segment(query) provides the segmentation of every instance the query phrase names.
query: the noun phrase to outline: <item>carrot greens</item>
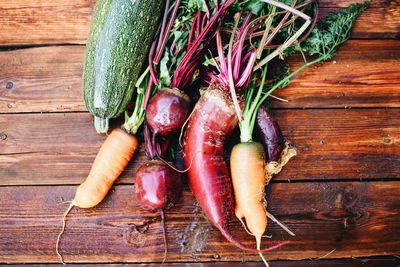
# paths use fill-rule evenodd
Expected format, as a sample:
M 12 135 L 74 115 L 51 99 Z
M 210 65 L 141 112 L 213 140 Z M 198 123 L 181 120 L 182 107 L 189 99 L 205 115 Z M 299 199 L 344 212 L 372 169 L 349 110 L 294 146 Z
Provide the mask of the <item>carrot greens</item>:
M 369 1 L 361 4 L 353 4 L 346 8 L 342 9 L 338 12 L 333 12 L 319 22 L 308 37 L 302 42 L 302 43 L 287 49 L 286 54 L 287 56 L 297 52 L 302 53 L 305 62 L 301 67 L 283 77 L 274 83 L 266 87 L 266 91 L 262 98 L 258 101 L 258 107 L 277 89 L 287 86 L 289 83 L 291 78 L 304 69 L 315 64 L 328 60 L 334 57 L 340 45 L 349 39 L 352 27 L 355 21 L 358 17 L 369 5 Z M 308 60 L 305 54 L 315 57 L 309 60 Z

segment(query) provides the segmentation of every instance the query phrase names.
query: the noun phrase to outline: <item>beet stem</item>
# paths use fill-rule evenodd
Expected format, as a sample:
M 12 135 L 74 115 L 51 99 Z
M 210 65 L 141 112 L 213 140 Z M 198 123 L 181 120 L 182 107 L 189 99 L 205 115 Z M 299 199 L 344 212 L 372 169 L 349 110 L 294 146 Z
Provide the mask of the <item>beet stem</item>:
M 253 52 L 251 55 L 248 63 L 242 74 L 241 78 L 237 83 L 236 85 L 239 87 L 242 87 L 248 81 L 251 76 L 252 72 L 252 70 L 256 61 L 256 54 Z
M 151 77 L 148 82 L 148 83 L 145 93 L 144 99 L 142 105 L 142 109 L 145 110 L 147 106 L 148 102 L 150 98 L 152 85 L 153 85 L 153 80 Z M 150 65 L 150 72 L 151 74 L 151 69 L 152 69 Z M 156 76 L 155 79 L 157 80 Z
M 151 46 L 149 53 L 149 62 L 150 74 L 152 82 L 156 85 L 158 85 L 158 80 L 156 72 L 154 68 L 153 61 L 154 55 L 156 48 L 156 42 L 154 41 Z M 147 103 L 146 104 L 147 106 Z
M 190 83 L 190 79 L 184 79 L 183 75 L 186 75 L 186 77 L 192 77 L 187 74 L 189 70 L 185 67 L 188 62 L 192 62 L 193 65 L 197 66 L 201 57 L 194 59 L 195 55 L 201 55 L 205 52 L 205 47 L 209 44 L 216 30 L 219 19 L 223 16 L 226 11 L 236 0 L 228 0 L 223 3 L 220 9 L 218 9 L 218 2 L 215 3 L 216 12 L 210 19 L 203 29 L 198 33 L 197 32 L 196 37 L 191 47 L 187 49 L 186 53 L 177 67 L 174 74 L 171 85 L 172 87 L 176 87 L 182 90 Z M 201 24 L 200 18 L 198 23 Z M 201 48 L 200 48 L 202 44 L 204 46 Z M 179 84 L 180 86 L 176 86 Z
M 163 37 L 165 34 L 166 33 L 165 28 L 168 15 L 168 12 L 170 4 L 170 0 L 166 0 L 165 8 L 163 17 L 160 30 L 159 38 L 158 38 L 156 51 L 160 51 L 163 38 Z
M 182 0 L 176 0 L 175 5 L 170 18 L 169 17 L 169 22 L 165 31 L 163 34 L 164 35 L 161 43 L 160 47 L 157 48 L 157 52 L 156 56 L 154 60 L 154 64 L 158 64 L 160 60 L 167 42 L 173 23 L 175 20 L 176 15 L 179 8 L 180 2 Z M 167 15 L 166 13 L 165 18 L 166 20 Z M 160 36 L 161 38 L 161 33 Z
M 281 45 L 266 57 L 259 62 L 254 68 L 254 71 L 259 69 L 271 60 L 277 56 L 283 51 L 296 41 L 312 22 L 310 17 L 299 11 L 293 8 L 281 3 L 273 1 L 274 0 L 261 0 L 270 4 L 274 3 L 274 5 L 275 5 L 291 12 L 294 14 L 298 15 L 298 13 L 303 14 L 300 17 L 304 18 L 305 20 L 304 24 L 298 29 L 296 33 L 291 36 L 288 40 Z
M 223 50 L 222 42 L 221 38 L 220 31 L 217 31 L 216 35 L 217 47 L 218 55 L 219 59 L 220 71 L 221 75 L 225 76 L 227 73 L 226 61 Z
M 252 15 L 252 13 L 250 12 L 245 19 L 244 23 L 245 24 L 241 26 L 242 30 L 240 31 L 239 32 L 237 37 L 239 42 L 237 47 L 237 53 L 235 65 L 237 65 L 238 70 L 240 69 L 240 65 L 242 56 L 242 54 L 244 47 L 244 42 L 245 38 L 241 38 L 247 34 L 247 27 L 245 27 Z M 237 72 L 234 76 L 236 80 L 239 76 L 239 73 Z M 237 25 L 236 25 L 233 30 L 234 33 L 236 30 Z M 241 13 L 237 22 L 237 24 L 239 20 L 241 16 Z
M 292 7 L 288 6 L 287 5 L 280 2 L 279 2 L 272 0 L 260 0 L 266 3 L 268 3 L 275 6 L 286 10 L 289 11 L 295 15 L 304 19 L 305 20 L 310 20 L 311 18 L 307 15 L 300 11 Z
M 152 145 L 152 140 L 150 130 L 148 125 L 146 122 L 144 129 L 144 135 L 145 147 L 149 158 L 154 159 L 155 155 L 154 149 Z
M 239 122 L 241 122 L 243 118 L 242 117 L 242 112 L 238 102 L 233 78 L 232 67 L 232 50 L 236 29 L 237 31 L 238 24 L 240 19 L 240 15 L 235 18 L 235 23 L 231 36 L 228 48 L 228 58 L 227 56 L 228 64 L 228 74 L 229 88 L 234 106 L 236 114 L 238 118 Z M 240 46 L 239 49 L 240 51 Z
M 288 18 L 291 13 L 288 11 L 280 22 L 275 28 L 272 32 L 270 36 L 268 37 L 263 45 L 264 47 L 269 44 L 279 31 L 282 27 Z M 294 0 L 292 3 L 292 7 L 296 4 L 297 0 Z M 259 59 L 261 56 L 261 51 L 258 57 Z M 260 52 L 261 50 L 262 49 L 260 45 Z

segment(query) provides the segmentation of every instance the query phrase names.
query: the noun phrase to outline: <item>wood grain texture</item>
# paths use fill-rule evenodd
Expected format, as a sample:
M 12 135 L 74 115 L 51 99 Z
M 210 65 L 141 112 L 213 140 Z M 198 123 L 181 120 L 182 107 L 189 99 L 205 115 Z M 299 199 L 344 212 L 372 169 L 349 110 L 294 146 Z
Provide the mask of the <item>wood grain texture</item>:
M 4 0 L 0 0 L 0 25 L 2 25 L 0 32 L 0 45 L 5 45 L 9 46 L 14 45 L 47 44 L 68 43 L 85 43 L 89 30 L 91 15 L 95 0 L 73 0 L 75 1 L 63 0 L 15 1 Z
M 298 154 L 275 179 L 280 180 L 348 179 L 361 179 L 400 178 L 400 109 L 377 109 L 335 110 L 323 109 L 321 110 L 278 110 L 274 112 L 285 134 L 298 150 Z M 18 114 L 0 115 L 0 184 L 5 185 L 48 184 L 76 184 L 82 182 L 86 177 L 96 154 L 105 137 L 98 135 L 94 129 L 91 115 L 86 113 L 61 113 L 59 114 Z M 147 159 L 142 148 L 136 155 L 118 181 L 120 183 L 132 183 L 133 174 L 137 167 Z
M 314 260 L 288 261 L 268 261 L 270 267 L 345 267 L 395 267 L 400 261 L 393 257 L 380 257 L 378 258 L 375 257 L 371 258 L 358 258 L 346 259 Z M 253 262 L 249 261 L 243 262 L 239 261 L 233 262 L 208 262 L 172 263 L 166 263 L 162 266 L 169 267 L 205 267 L 209 266 L 214 267 L 223 267 L 240 266 L 259 267 L 266 266 L 261 262 Z M 133 266 L 152 267 L 160 266 L 160 263 L 120 263 L 116 264 L 110 263 L 97 263 L 96 266 L 117 267 Z M 56 266 L 56 264 L 30 264 L 29 267 L 41 267 L 43 266 L 52 267 Z M 75 267 L 82 266 L 82 264 L 68 264 L 68 266 Z
M 282 108 L 325 107 L 400 107 L 400 40 L 375 40 L 367 41 L 353 40 L 344 45 L 340 50 L 336 58 L 319 66 L 306 69 L 293 79 L 292 84 L 288 87 L 276 92 L 275 94 L 288 100 L 290 102 L 273 101 L 273 106 Z M 85 111 L 82 95 L 82 71 L 84 52 L 84 46 L 53 46 L 0 52 L 0 113 L 39 112 Z M 292 58 L 293 70 L 301 65 L 301 58 Z
M 296 75 L 289 86 L 276 92 L 275 95 L 284 98 L 290 102 L 273 101 L 273 107 L 288 108 L 307 107 L 311 108 L 346 107 L 400 107 L 400 40 L 393 40 L 379 41 L 371 40 L 369 41 L 350 41 L 340 48 L 335 58 L 320 65 L 308 68 Z M 293 71 L 303 64 L 303 60 L 299 57 L 295 57 L 289 61 Z
M 24 184 L 70 184 L 81 183 L 87 176 L 98 150 L 106 137 L 96 133 L 93 124 L 93 117 L 87 113 L 72 113 L 56 114 L 50 114 L 0 115 L 0 134 L 2 142 L 0 155 L 0 180 L 5 179 L 13 184 L 19 180 Z M 132 182 L 134 170 L 147 159 L 142 145 L 123 174 L 121 181 Z
M 0 52 L 0 112 L 53 112 L 86 110 L 83 100 L 82 91 L 82 74 L 84 58 L 84 47 L 74 46 L 55 46 L 53 47 L 45 47 L 4 51 Z
M 390 39 L 388 38 L 398 39 L 400 36 L 400 22 L 398 18 L 400 15 L 400 4 L 398 0 L 389 0 L 380 2 L 372 1 L 373 3 L 376 2 L 375 7 L 373 6 L 365 10 L 361 16 L 357 20 L 354 26 L 351 38 L 362 38 L 369 39 L 373 38 L 378 39 L 385 38 Z M 320 16 L 323 17 L 333 11 L 337 10 L 337 6 L 330 8 L 322 8 L 320 11 Z M 340 7 L 347 7 L 349 1 L 339 1 L 341 2 Z M 336 1 L 329 1 L 333 4 L 336 5 Z
M 2 25 L 0 32 L 0 45 L 5 45 L 50 44 L 68 43 L 81 44 L 85 43 L 89 31 L 90 19 L 95 0 L 76 0 L 72 1 L 62 0 L 18 1 L 0 0 L 0 25 Z M 399 37 L 400 22 L 398 18 L 400 14 L 400 6 L 397 0 L 378 0 L 373 2 L 371 6 L 359 19 L 355 26 L 352 37 L 359 38 L 395 38 Z M 321 15 L 325 15 L 329 12 L 340 7 L 347 7 L 350 3 L 363 2 L 362 0 L 342 1 L 333 1 L 325 0 L 321 2 Z
M 373 0 L 370 7 L 357 21 L 350 41 L 342 47 L 334 61 L 308 69 L 296 77 L 291 85 L 275 94 L 290 102 L 272 101 L 274 112 L 285 134 L 297 148 L 298 154 L 274 180 L 267 190 L 268 210 L 296 233 L 297 237 L 290 237 L 274 223 L 269 223 L 268 232 L 274 238 L 263 240 L 263 246 L 270 246 L 284 240 L 290 240 L 291 244 L 266 255 L 271 267 L 312 266 L 362 266 L 391 267 L 400 265 L 399 258 L 362 258 L 378 255 L 400 255 L 400 247 L 400 121 L 400 40 L 389 40 L 400 38 L 400 2 L 396 0 Z M 56 237 L 61 227 L 61 217 L 74 195 L 77 185 L 85 179 L 96 154 L 105 137 L 95 133 L 91 115 L 87 113 L 82 98 L 82 69 L 86 39 L 95 0 L 58 0 L 18 1 L 0 0 L 0 263 L 37 263 L 32 266 L 51 266 L 58 262 L 54 249 Z M 138 166 L 147 160 L 142 147 L 104 201 L 98 207 L 88 210 L 73 209 L 68 218 L 67 227 L 60 249 L 68 262 L 94 264 L 109 266 L 159 266 L 163 256 L 162 230 L 159 213 L 143 210 L 133 196 L 133 175 Z M 256 254 L 242 252 L 231 245 L 205 219 L 187 187 L 182 200 L 166 213 L 168 247 L 167 266 L 264 266 Z M 320 16 L 360 0 L 320 0 Z M 253 239 L 247 235 L 239 223 L 234 221 L 231 228 L 235 235 L 247 245 L 254 245 Z M 294 68 L 302 63 L 300 58 L 293 58 Z M 55 45 L 32 48 L 12 47 L 43 45 Z M 300 260 L 327 256 L 322 260 Z M 113 127 L 119 126 L 121 120 L 113 121 Z M 361 109 L 335 109 L 344 107 Z
M 349 183 L 288 183 L 272 184 L 269 188 L 267 196 L 270 211 L 296 233 L 296 237 L 290 237 L 274 223 L 269 223 L 268 234 L 272 234 L 273 238 L 264 240 L 264 246 L 268 246 L 289 239 L 292 243 L 265 255 L 270 260 L 282 259 L 295 260 L 321 257 L 333 250 L 326 258 L 355 257 L 378 255 L 399 255 L 400 249 L 398 234 L 400 230 L 400 182 Z M 66 232 L 62 239 L 61 250 L 67 262 L 161 262 L 163 255 L 163 242 L 161 236 L 162 231 L 158 212 L 150 213 L 139 207 L 133 196 L 133 186 L 123 185 L 114 188 L 104 202 L 97 207 L 89 210 L 73 209 L 68 218 Z M 72 199 L 76 186 L 34 186 L 20 187 L 0 187 L 0 198 L 2 205 L 0 212 L 0 262 L 58 262 L 53 246 L 61 224 L 60 216 L 69 204 L 62 202 Z M 190 192 L 185 192 L 182 200 L 166 214 L 166 227 L 169 251 L 167 260 L 172 262 L 211 261 L 259 261 L 258 255 L 241 251 L 228 244 L 217 230 L 210 226 L 194 203 L 194 198 Z M 254 245 L 252 238 L 246 234 L 239 222 L 235 221 L 231 225 L 232 232 L 247 245 Z

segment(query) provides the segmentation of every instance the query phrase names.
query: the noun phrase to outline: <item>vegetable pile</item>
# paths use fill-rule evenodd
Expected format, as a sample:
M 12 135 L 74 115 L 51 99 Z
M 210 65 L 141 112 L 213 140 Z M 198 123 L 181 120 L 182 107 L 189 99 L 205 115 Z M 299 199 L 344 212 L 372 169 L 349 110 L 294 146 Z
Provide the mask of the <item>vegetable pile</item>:
M 264 191 L 272 176 L 278 173 L 297 152 L 283 135 L 278 123 L 267 107 L 274 91 L 288 86 L 292 77 L 309 66 L 328 60 L 335 56 L 338 47 L 348 39 L 354 22 L 369 3 L 353 4 L 318 21 L 318 2 L 313 0 L 278 1 L 274 0 L 248 1 L 220 0 L 201 0 L 131 1 L 99 0 L 96 5 L 86 55 L 84 75 L 84 98 L 88 109 L 95 117 L 95 128 L 100 133 L 109 133 L 98 153 L 87 178 L 77 189 L 76 194 L 63 216 L 63 226 L 56 243 L 56 251 L 63 263 L 63 258 L 59 252 L 60 241 L 66 225 L 66 217 L 73 207 L 92 208 L 103 200 L 116 180 L 131 160 L 142 140 L 149 160 L 139 167 L 134 176 L 136 200 L 149 210 L 159 211 L 164 226 L 164 211 L 179 201 L 183 186 L 182 175 L 187 175 L 190 188 L 208 219 L 228 241 L 240 249 L 258 253 L 266 265 L 262 252 L 274 250 L 289 242 L 281 242 L 266 248 L 261 248 L 261 240 L 266 230 L 268 217 L 276 222 L 290 234 L 295 235 L 267 211 Z M 256 239 L 256 247 L 249 247 L 233 236 L 229 228 L 234 216 L 242 223 L 245 231 Z M 240 143 L 235 144 L 231 152 L 229 165 L 225 160 L 227 143 L 232 142 L 231 136 L 238 127 L 240 131 Z M 291 72 L 286 59 L 294 54 L 301 54 L 305 64 Z M 178 169 L 173 162 L 178 142 L 183 153 L 184 170 Z M 120 128 L 109 130 L 109 119 L 116 117 L 125 112 L 125 121 Z M 127 110 L 133 93 L 133 110 Z M 164 229 L 165 260 L 167 251 Z

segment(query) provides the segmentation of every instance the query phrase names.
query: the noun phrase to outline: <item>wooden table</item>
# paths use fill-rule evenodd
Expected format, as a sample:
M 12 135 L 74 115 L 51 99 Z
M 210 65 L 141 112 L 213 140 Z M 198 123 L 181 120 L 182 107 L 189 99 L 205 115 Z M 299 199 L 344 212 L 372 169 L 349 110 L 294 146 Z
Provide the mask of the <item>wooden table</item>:
M 357 22 L 351 40 L 341 48 L 337 57 L 321 66 L 310 68 L 297 76 L 290 86 L 276 94 L 290 102 L 273 102 L 274 112 L 285 134 L 296 146 L 299 153 L 273 181 L 267 192 L 268 210 L 292 229 L 298 235 L 290 237 L 274 223 L 269 223 L 268 232 L 273 239 L 265 239 L 264 244 L 271 245 L 284 240 L 291 240 L 290 244 L 265 255 L 271 262 L 271 266 L 396 266 L 399 262 L 395 256 L 400 254 L 400 1 L 374 0 L 371 6 Z M 104 139 L 94 131 L 92 120 L 82 101 L 81 80 L 85 44 L 94 0 L 58 0 L 22 1 L 0 0 L 0 263 L 59 263 L 54 247 L 57 235 L 61 227 L 61 216 L 73 197 L 76 186 L 84 180 L 97 151 Z M 133 197 L 133 174 L 138 165 L 146 159 L 142 148 L 104 201 L 98 207 L 87 210 L 74 209 L 69 216 L 66 231 L 61 244 L 61 251 L 68 263 L 151 263 L 156 266 L 162 261 L 164 248 L 159 214 L 146 211 L 139 207 Z M 179 204 L 167 212 L 166 225 L 168 248 L 167 265 L 176 266 L 262 266 L 258 255 L 240 251 L 228 243 L 215 228 L 211 227 L 195 204 L 194 196 L 187 188 Z M 355 1 L 337 1 L 321 0 L 322 14 Z M 255 244 L 236 221 L 231 226 L 238 238 L 248 245 Z M 300 59 L 295 57 L 294 62 L 300 65 Z

